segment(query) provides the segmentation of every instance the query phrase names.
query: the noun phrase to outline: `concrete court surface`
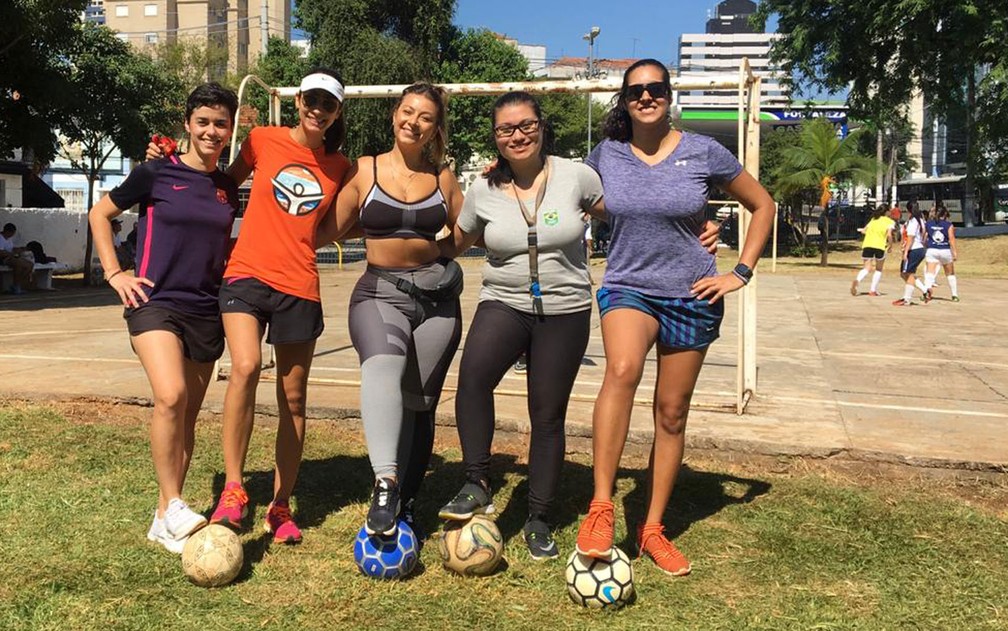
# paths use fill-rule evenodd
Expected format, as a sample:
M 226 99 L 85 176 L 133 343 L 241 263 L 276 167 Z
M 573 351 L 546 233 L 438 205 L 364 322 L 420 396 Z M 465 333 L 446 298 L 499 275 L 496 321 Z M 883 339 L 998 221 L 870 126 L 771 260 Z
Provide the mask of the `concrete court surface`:
M 947 285 L 938 288 L 933 303 L 898 309 L 890 304 L 900 288 L 898 276 L 889 272 L 882 282 L 883 296 L 849 295 L 851 273 L 829 270 L 821 273 L 775 274 L 760 272 L 758 284 L 758 385 L 745 415 L 734 414 L 737 301 L 729 296 L 721 338 L 710 350 L 695 393 L 687 436 L 690 446 L 756 453 L 836 456 L 933 466 L 1001 470 L 1008 468 L 1008 344 L 1005 332 L 1006 280 L 960 278 L 962 303 L 947 301 Z M 0 298 L 0 396 L 26 396 L 37 400 L 72 397 L 149 398 L 149 385 L 129 345 L 117 299 L 108 288 L 72 288 Z M 323 268 L 321 279 L 327 329 L 317 345 L 309 394 L 309 415 L 314 418 L 351 418 L 357 415 L 359 371 L 347 330 L 345 307 L 364 264 L 355 262 L 342 270 Z M 590 437 L 592 405 L 603 378 L 605 361 L 596 311 L 590 341 L 568 410 L 568 435 Z M 506 374 L 496 395 L 498 424 L 504 429 L 526 429 L 525 375 Z M 649 443 L 656 362 L 650 356 L 633 414 L 630 440 Z M 467 286 L 463 298 L 464 322 L 467 326 L 477 302 L 480 261 L 466 260 Z M 453 424 L 453 403 L 461 348 L 450 371 L 439 409 L 439 423 Z M 257 398 L 263 414 L 275 412 L 274 372 L 267 369 Z M 220 411 L 226 383 L 218 380 L 208 391 L 205 407 Z M 592 273 L 598 281 L 604 267 L 595 265 Z

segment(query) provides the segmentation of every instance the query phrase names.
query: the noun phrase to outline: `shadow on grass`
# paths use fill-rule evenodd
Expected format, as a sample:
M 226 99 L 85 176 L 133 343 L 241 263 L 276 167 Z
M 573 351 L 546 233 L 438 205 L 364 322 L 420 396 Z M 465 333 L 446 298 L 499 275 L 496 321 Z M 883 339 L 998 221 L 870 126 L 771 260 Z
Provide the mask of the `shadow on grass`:
M 666 528 L 666 536 L 671 539 L 678 537 L 687 531 L 692 524 L 714 515 L 729 505 L 748 503 L 770 491 L 771 483 L 761 480 L 738 477 L 722 473 L 699 471 L 684 464 L 680 471 L 674 491 L 662 520 Z M 636 526 L 645 518 L 648 498 L 647 470 L 620 471 L 621 475 L 627 474 L 634 482 L 634 487 L 624 500 L 624 517 L 627 535 L 623 543 L 624 549 L 636 549 Z M 740 494 L 729 493 L 729 485 L 742 487 L 745 491 Z
M 340 455 L 334 457 L 303 461 L 294 495 L 297 499 L 297 518 L 300 528 L 312 528 L 321 525 L 328 516 L 351 504 L 368 503 L 373 482 L 373 474 L 367 457 Z M 700 471 L 683 465 L 664 520 L 669 538 L 679 537 L 694 523 L 713 515 L 730 505 L 747 503 L 769 491 L 771 486 L 768 482 L 720 473 Z M 434 454 L 415 506 L 418 531 L 428 537 L 440 529 L 441 521 L 437 516 L 438 509 L 454 496 L 464 479 L 464 463 Z M 505 476 L 517 475 L 520 479 L 508 498 L 497 492 L 498 510 L 504 505 L 495 520 L 505 541 L 520 535 L 528 514 L 528 466 L 518 463 L 515 455 L 498 453 L 491 457 L 491 488 L 498 490 L 505 486 Z M 556 529 L 562 530 L 578 522 L 586 510 L 592 495 L 593 479 L 591 467 L 565 460 L 549 520 Z M 630 479 L 633 487 L 623 500 L 623 513 L 626 524 L 626 538 L 620 545 L 626 549 L 633 549 L 636 524 L 644 518 L 647 499 L 647 469 L 619 468 L 617 481 Z M 254 514 L 256 506 L 268 504 L 273 494 L 273 471 L 257 471 L 246 474 L 246 489 L 249 495 L 249 513 Z M 253 566 L 261 560 L 272 541 L 271 535 L 265 534 L 245 544 L 245 562 L 237 580 L 244 580 L 250 576 Z M 224 474 L 216 474 L 213 484 L 215 496 L 219 496 L 224 484 Z M 251 529 L 260 529 L 261 524 L 247 524 Z

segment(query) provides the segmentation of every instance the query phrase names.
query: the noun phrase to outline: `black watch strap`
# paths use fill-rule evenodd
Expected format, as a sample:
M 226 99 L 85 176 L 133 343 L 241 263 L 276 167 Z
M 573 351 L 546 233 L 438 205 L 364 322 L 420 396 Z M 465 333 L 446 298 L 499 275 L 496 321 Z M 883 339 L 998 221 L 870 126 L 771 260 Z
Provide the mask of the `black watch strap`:
M 742 263 L 738 263 L 732 271 L 733 274 L 741 280 L 744 284 L 748 284 L 752 278 L 753 274 L 753 270 L 748 266 Z

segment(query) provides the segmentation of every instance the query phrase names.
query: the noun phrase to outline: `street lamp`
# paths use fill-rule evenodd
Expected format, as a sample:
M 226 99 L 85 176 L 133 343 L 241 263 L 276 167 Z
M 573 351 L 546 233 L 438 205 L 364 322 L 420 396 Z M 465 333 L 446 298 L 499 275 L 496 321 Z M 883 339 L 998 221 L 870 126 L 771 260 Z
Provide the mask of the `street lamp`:
M 600 28 L 594 25 L 587 34 L 583 35 L 583 39 L 587 41 L 589 46 L 588 61 L 588 79 L 595 79 L 594 58 L 593 54 L 594 50 L 594 41 L 600 33 Z M 588 94 L 588 117 L 587 115 L 588 125 L 587 136 L 588 138 L 586 155 L 591 152 L 592 147 L 591 140 L 592 118 L 592 100 L 591 91 Z

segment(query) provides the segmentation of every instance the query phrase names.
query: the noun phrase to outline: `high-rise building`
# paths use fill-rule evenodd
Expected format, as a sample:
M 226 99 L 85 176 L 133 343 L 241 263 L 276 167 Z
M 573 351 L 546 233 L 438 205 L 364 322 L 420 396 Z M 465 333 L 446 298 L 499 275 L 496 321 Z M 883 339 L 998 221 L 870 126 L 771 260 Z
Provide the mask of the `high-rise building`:
M 104 0 L 89 0 L 89 1 L 82 15 L 82 21 L 93 23 L 100 25 L 104 25 L 105 23 Z
M 770 63 L 769 50 L 777 34 L 758 31 L 751 26 L 749 19 L 756 10 L 757 4 L 748 0 L 725 0 L 718 3 L 714 13 L 708 20 L 705 34 L 681 34 L 679 44 L 679 76 L 686 78 L 702 78 L 706 75 L 736 73 L 743 57 L 748 57 L 753 73 L 762 78 L 761 99 L 763 104 L 783 104 L 787 102 L 787 95 L 779 81 L 780 69 Z M 736 102 L 737 96 L 724 93 L 706 93 L 701 90 L 680 93 L 680 104 L 685 106 L 698 105 L 730 105 Z
M 214 74 L 222 74 L 225 69 L 231 73 L 244 74 L 261 53 L 267 36 L 281 37 L 289 41 L 291 32 L 291 4 L 289 0 L 104 0 L 105 25 L 118 33 L 120 38 L 139 47 L 153 46 L 163 42 L 173 42 L 189 38 L 206 43 L 210 51 L 221 51 L 221 61 Z

